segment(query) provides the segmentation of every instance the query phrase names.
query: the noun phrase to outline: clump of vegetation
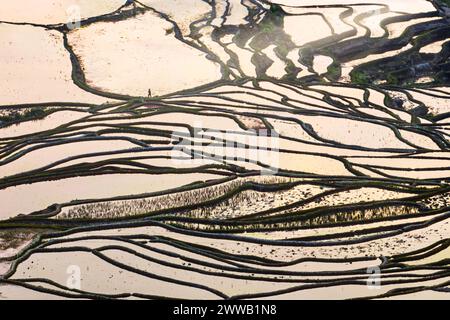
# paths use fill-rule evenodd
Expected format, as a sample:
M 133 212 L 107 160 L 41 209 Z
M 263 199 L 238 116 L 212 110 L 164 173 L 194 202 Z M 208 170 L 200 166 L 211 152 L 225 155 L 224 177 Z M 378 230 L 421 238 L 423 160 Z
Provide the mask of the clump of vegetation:
M 231 193 L 245 183 L 250 182 L 261 184 L 278 184 L 291 182 L 291 179 L 279 177 L 259 177 L 257 178 L 250 178 L 234 180 L 227 183 L 188 191 L 174 193 L 156 197 L 130 200 L 102 202 L 76 206 L 70 208 L 66 211 L 59 214 L 56 218 L 63 219 L 110 219 L 127 217 L 156 212 L 173 208 L 187 207 L 216 199 Z
M 446 193 L 434 195 L 421 201 L 421 204 L 432 210 L 435 210 L 448 207 L 450 206 L 450 192 L 446 192 Z
M 335 64 L 331 64 L 328 68 L 327 70 L 328 72 L 328 76 L 330 79 L 335 80 L 339 79 L 341 76 L 341 69 L 339 65 Z
M 48 110 L 44 108 L 34 108 L 32 109 L 11 109 L 3 110 L 0 116 L 0 126 L 7 125 L 24 121 L 31 120 L 35 120 L 44 118 L 48 114 Z
M 396 76 L 391 73 L 389 73 L 387 77 L 387 79 L 386 79 L 388 84 L 395 85 L 399 84 L 399 80 Z
M 270 12 L 274 14 L 285 15 L 285 13 L 281 6 L 277 4 L 271 4 L 270 7 Z
M 351 81 L 356 84 L 368 84 L 369 82 L 369 78 L 367 74 L 363 72 L 359 71 L 353 71 L 350 73 L 351 79 Z
M 275 28 L 274 24 L 270 21 L 265 21 L 258 27 L 260 27 L 260 31 L 263 33 L 272 33 L 275 29 Z
M 23 245 L 27 242 L 31 241 L 34 236 L 45 231 L 44 229 L 33 229 L 35 230 L 19 228 L 17 229 L 8 229 L 0 231 L 0 250 L 5 250 L 11 248 L 16 249 Z
M 282 28 L 283 26 L 283 19 L 285 15 L 285 14 L 284 10 L 280 6 L 276 4 L 272 4 L 270 8 L 269 13 L 261 22 L 259 25 L 259 28 L 260 32 L 265 33 L 270 33 L 274 32 L 277 28 Z
M 289 52 L 290 48 L 284 43 L 280 43 L 280 45 L 276 47 L 275 51 L 282 57 L 286 57 Z
M 286 230 L 307 227 L 315 227 L 350 222 L 368 221 L 386 218 L 417 214 L 419 213 L 419 209 L 414 206 L 402 205 L 400 206 L 384 206 L 375 208 L 348 210 L 331 214 L 325 214 L 309 218 L 303 218 L 302 215 L 296 215 L 295 219 L 291 219 L 281 222 L 258 220 L 253 223 L 239 224 L 209 224 L 182 222 L 171 222 L 171 224 L 185 228 L 202 231 L 217 232 L 249 232 L 257 230 Z
M 287 190 L 281 190 L 273 192 L 263 192 L 252 190 L 246 190 L 238 193 L 220 202 L 209 206 L 205 206 L 189 211 L 183 212 L 183 216 L 196 219 L 213 219 L 220 220 L 224 219 L 235 218 L 256 212 L 260 212 L 270 208 L 279 207 L 292 203 L 300 199 L 305 199 L 310 197 L 313 195 L 309 189 L 304 190 L 294 187 Z

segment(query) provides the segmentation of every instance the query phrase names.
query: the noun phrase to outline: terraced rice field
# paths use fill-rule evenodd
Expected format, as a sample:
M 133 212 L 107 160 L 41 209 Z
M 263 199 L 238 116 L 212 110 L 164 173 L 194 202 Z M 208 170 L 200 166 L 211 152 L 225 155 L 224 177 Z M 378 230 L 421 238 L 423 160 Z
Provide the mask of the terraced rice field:
M 410 0 L 337 1 L 333 0 L 181 0 L 99 1 L 43 0 L 35 11 L 19 10 L 33 1 L 3 3 L 0 18 L 0 297 L 11 299 L 105 298 L 124 299 L 184 298 L 189 299 L 344 299 L 366 298 L 449 299 L 450 286 L 450 28 L 447 8 L 440 1 Z

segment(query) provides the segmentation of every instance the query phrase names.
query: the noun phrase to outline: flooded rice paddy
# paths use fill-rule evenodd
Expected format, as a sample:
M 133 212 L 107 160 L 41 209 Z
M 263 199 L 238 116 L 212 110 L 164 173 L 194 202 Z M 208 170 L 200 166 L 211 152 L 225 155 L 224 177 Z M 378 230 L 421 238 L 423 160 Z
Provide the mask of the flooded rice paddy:
M 0 21 L 0 297 L 28 299 L 148 299 L 171 298 L 204 299 L 342 299 L 365 298 L 447 299 L 450 288 L 450 68 L 450 27 L 441 2 L 421 0 L 395 1 L 377 0 L 366 3 L 355 1 L 243 0 L 81 1 L 46 0 L 35 10 L 19 10 L 32 1 L 3 4 Z M 79 276 L 74 287 L 71 274 L 74 269 Z M 378 286 L 369 285 L 376 271 Z

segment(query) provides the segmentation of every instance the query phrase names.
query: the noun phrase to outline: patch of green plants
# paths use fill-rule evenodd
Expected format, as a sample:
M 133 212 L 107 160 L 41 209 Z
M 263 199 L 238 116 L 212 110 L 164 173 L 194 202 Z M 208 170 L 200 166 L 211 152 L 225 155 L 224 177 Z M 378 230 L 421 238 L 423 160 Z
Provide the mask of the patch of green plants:
M 354 71 L 350 73 L 352 83 L 359 84 L 368 84 L 369 82 L 369 77 L 364 72 L 358 71 Z
M 399 84 L 399 80 L 396 76 L 391 73 L 389 73 L 387 77 L 387 79 L 386 79 L 388 84 L 395 85 Z
M 285 13 L 281 6 L 277 4 L 271 4 L 270 8 L 270 12 L 274 14 L 285 15 Z
M 260 25 L 260 31 L 263 33 L 269 33 L 273 32 L 275 28 L 273 24 L 273 23 L 270 22 L 272 21 L 268 21 L 263 23 Z
M 328 76 L 333 79 L 337 80 L 341 75 L 341 68 L 337 65 L 333 64 L 329 66 L 327 70 L 328 72 Z

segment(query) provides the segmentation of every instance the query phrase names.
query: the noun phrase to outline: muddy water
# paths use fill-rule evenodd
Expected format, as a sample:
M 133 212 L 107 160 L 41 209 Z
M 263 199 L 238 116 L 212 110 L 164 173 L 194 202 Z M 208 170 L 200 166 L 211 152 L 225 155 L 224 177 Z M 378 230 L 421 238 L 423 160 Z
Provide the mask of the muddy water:
M 170 23 L 165 21 L 148 11 L 138 18 L 114 23 L 97 23 L 88 27 L 74 31 L 69 34 L 69 41 L 75 48 L 75 52 L 81 59 L 88 83 L 96 87 L 110 92 L 147 97 L 149 88 L 153 96 L 160 95 L 205 84 L 221 78 L 220 69 L 218 65 L 206 59 L 204 54 L 182 43 L 175 38 L 173 33 L 167 36 L 167 32 L 174 26 Z M 148 28 L 150 24 L 152 28 Z
M 27 214 L 35 211 L 44 209 L 50 205 L 57 203 L 67 202 L 76 199 L 108 198 L 111 197 L 147 193 L 179 187 L 196 181 L 220 178 L 219 176 L 204 174 L 175 174 L 161 175 L 118 174 L 99 176 L 70 178 L 65 180 L 42 182 L 14 187 L 0 190 L 0 202 L 2 205 L 0 209 L 0 218 L 4 219 L 15 216 L 19 214 Z
M 81 118 L 87 115 L 81 112 L 67 111 L 59 111 L 45 117 L 44 119 L 24 122 L 6 127 L 0 130 L 0 138 L 4 139 L 33 134 L 55 128 L 61 125 Z
M 0 87 L 2 88 L 0 98 L 0 105 L 47 102 L 70 102 L 103 103 L 109 100 L 87 93 L 73 84 L 71 76 L 72 70 L 69 55 L 64 49 L 62 35 L 56 32 L 30 26 L 23 26 L 0 24 Z
M 394 1 L 384 0 L 378 0 L 371 3 L 389 5 L 392 11 L 397 11 L 413 13 L 420 12 L 430 11 L 435 10 L 433 6 L 430 2 L 422 0 L 398 0 Z M 301 6 L 324 5 L 342 5 L 342 1 L 338 0 L 321 0 L 317 1 L 313 0 L 308 0 L 302 1 L 300 5 L 297 0 L 281 0 L 277 3 L 284 4 L 294 6 Z M 353 4 L 362 3 L 358 0 L 349 0 L 344 3 L 349 5 Z
M 72 16 L 78 16 L 82 18 L 86 18 L 112 12 L 124 4 L 124 0 L 99 0 L 95 1 L 85 0 L 26 0 L 22 1 L 3 1 L 2 5 L 2 9 L 0 13 L 0 20 L 14 22 L 24 22 L 42 24 L 50 24 L 65 23 L 69 21 Z
M 60 253 L 41 253 L 32 255 L 18 269 L 16 277 L 29 277 L 30 272 L 27 268 L 33 266 L 33 275 L 48 278 L 65 285 L 67 280 L 67 269 L 72 265 L 80 266 L 82 277 L 82 289 L 92 292 L 122 293 L 132 291 L 166 295 L 170 297 L 188 294 L 204 299 L 211 298 L 210 293 L 185 286 L 177 286 L 177 291 L 173 291 L 174 284 L 147 279 L 143 282 L 141 276 L 124 271 L 88 254 L 79 252 L 74 254 Z M 306 256 L 342 258 L 349 255 L 380 254 L 386 255 L 401 251 L 411 245 L 432 243 L 439 238 L 434 231 L 435 228 L 448 228 L 448 224 L 441 224 L 420 232 L 410 231 L 406 237 L 400 236 L 392 240 L 398 240 L 397 246 L 386 246 L 385 240 L 372 241 L 363 245 L 292 249 L 288 247 L 261 246 L 243 242 L 219 240 L 179 235 L 160 228 L 154 228 L 122 229 L 88 233 L 85 235 L 132 234 L 142 234 L 161 235 L 214 247 L 232 253 L 250 253 L 258 256 L 275 258 L 289 261 Z M 248 292 L 259 292 L 272 291 L 274 285 L 278 289 L 295 286 L 278 283 L 246 281 L 242 283 L 238 280 L 208 276 L 147 262 L 124 252 L 113 250 L 103 252 L 108 256 L 133 267 L 169 278 L 176 278 L 195 283 L 201 283 L 218 289 L 228 294 L 240 294 Z M 298 291 L 286 295 L 272 296 L 276 299 L 335 299 L 343 296 L 349 298 L 353 296 L 369 296 L 375 294 L 363 284 L 358 286 L 345 286 L 335 287 L 331 290 L 325 288 L 308 291 Z M 297 264 L 285 269 L 305 272 L 332 271 L 365 268 L 379 265 L 380 259 L 369 258 L 365 261 L 351 264 L 345 263 L 327 263 L 307 262 Z M 155 258 L 182 266 L 186 265 L 182 260 L 166 257 L 153 252 L 144 251 L 136 246 L 120 243 L 125 247 L 129 247 L 139 252 L 144 252 Z M 118 242 L 99 240 L 73 241 L 73 245 L 80 245 L 93 248 Z M 151 244 L 152 247 L 168 250 L 175 253 L 181 253 L 183 257 L 198 258 L 195 254 L 160 244 Z M 380 293 L 399 286 L 395 285 L 380 287 Z M 149 281 L 158 287 L 158 292 L 152 285 L 143 285 Z M 78 234 L 67 237 L 70 238 L 82 236 L 84 234 Z M 214 269 L 200 267 L 200 269 L 214 271 Z M 440 260 L 439 254 L 432 261 Z M 437 282 L 431 279 L 427 285 Z M 56 245 L 56 247 L 63 247 L 68 245 Z M 307 278 L 317 278 L 311 275 Z M 271 253 L 276 249 L 276 254 Z M 406 243 L 401 241 L 407 239 Z

